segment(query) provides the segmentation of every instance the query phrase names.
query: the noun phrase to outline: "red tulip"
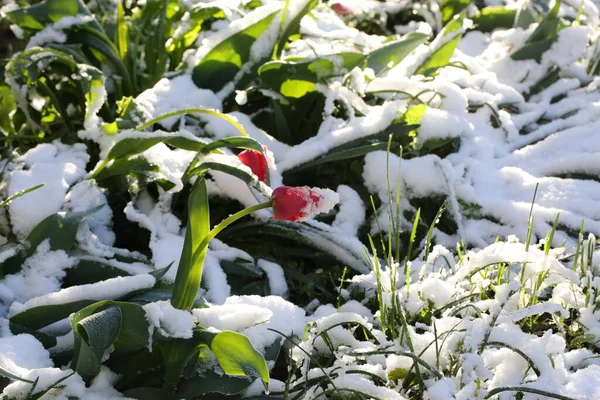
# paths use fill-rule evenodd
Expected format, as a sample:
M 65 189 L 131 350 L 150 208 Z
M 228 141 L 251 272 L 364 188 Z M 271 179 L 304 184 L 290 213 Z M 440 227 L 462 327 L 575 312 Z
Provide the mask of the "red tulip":
M 327 212 L 335 206 L 339 200 L 338 194 L 328 189 L 312 188 L 306 186 L 300 187 L 281 186 L 275 189 L 272 194 L 272 199 L 273 217 L 278 220 L 297 221 L 301 221 L 314 216 L 320 213 Z
M 333 3 L 331 6 L 332 10 L 338 14 L 341 15 L 347 15 L 352 13 L 352 10 L 346 6 L 341 3 Z
M 245 165 L 249 167 L 253 173 L 257 176 L 260 181 L 266 183 L 267 171 L 267 162 L 265 157 L 259 151 L 253 150 L 248 149 L 243 151 L 237 155 L 238 159 Z M 267 148 L 263 145 L 263 150 L 266 155 Z

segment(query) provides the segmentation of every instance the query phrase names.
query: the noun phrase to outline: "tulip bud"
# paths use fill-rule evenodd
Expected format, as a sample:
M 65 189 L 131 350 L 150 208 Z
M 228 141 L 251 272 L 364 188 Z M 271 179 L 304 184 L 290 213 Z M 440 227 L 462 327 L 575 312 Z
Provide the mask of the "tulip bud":
M 302 221 L 322 213 L 330 211 L 339 201 L 339 195 L 331 190 L 318 188 L 281 186 L 275 189 L 272 194 L 273 210 L 273 217 L 278 220 L 297 221 Z
M 267 171 L 267 162 L 265 156 L 259 152 L 254 150 L 247 149 L 243 151 L 237 155 L 238 159 L 245 165 L 249 167 L 253 173 L 257 176 L 260 181 L 266 183 Z M 266 155 L 267 148 L 263 145 L 263 150 Z

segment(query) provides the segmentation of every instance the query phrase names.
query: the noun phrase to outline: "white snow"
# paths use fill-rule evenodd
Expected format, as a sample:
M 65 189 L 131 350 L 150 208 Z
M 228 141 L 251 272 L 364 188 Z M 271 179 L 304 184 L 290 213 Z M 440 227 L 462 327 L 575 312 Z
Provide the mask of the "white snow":
M 20 238 L 24 238 L 39 222 L 60 210 L 68 189 L 84 176 L 86 163 L 90 159 L 85 145 L 79 143 L 71 146 L 56 142 L 39 145 L 14 161 L 14 168 L 7 177 L 8 183 L 8 196 L 13 195 L 18 192 L 40 184 L 45 184 L 34 193 L 23 195 L 10 203 L 9 210 L 14 233 Z

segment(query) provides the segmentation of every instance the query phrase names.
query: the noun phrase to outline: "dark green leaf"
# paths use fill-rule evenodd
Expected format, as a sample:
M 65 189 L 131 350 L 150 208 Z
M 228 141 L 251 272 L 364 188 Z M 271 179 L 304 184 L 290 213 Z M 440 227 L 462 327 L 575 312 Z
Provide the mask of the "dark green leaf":
M 242 65 L 248 62 L 250 57 L 250 50 L 255 41 L 267 30 L 274 18 L 279 13 L 276 11 L 271 13 L 259 21 L 223 40 L 207 53 L 199 63 L 193 68 L 192 78 L 196 86 L 212 90 L 216 92 L 223 88 L 227 83 L 231 82 L 241 69 Z
M 29 334 L 33 336 L 47 349 L 55 346 L 57 342 L 55 337 L 24 326 L 18 324 L 13 321 L 9 321 L 9 326 L 10 330 L 13 335 L 24 334 Z
M 240 393 L 249 387 L 255 379 L 251 379 L 247 377 L 236 377 L 225 375 L 220 375 L 213 371 L 209 370 L 202 375 L 191 379 L 182 381 L 178 389 L 178 393 L 186 399 L 190 399 L 205 395 L 209 393 L 219 393 L 227 395 L 235 395 Z
M 368 55 L 366 60 L 368 67 L 373 69 L 376 75 L 384 70 L 392 67 L 396 65 L 401 61 L 420 45 L 426 41 L 428 36 L 425 34 L 417 32 L 413 32 L 398 40 L 390 43 L 380 48 L 375 50 Z
M 96 302 L 93 300 L 82 300 L 74 302 L 55 305 L 50 305 L 35 307 L 21 312 L 10 318 L 10 321 L 25 327 L 36 330 L 66 318 L 71 314 L 78 311 Z
M 308 60 L 292 61 L 294 60 L 282 61 L 274 61 L 263 64 L 259 69 L 258 73 L 266 86 L 291 99 L 303 97 L 308 92 L 312 92 L 316 90 L 314 83 L 323 82 L 329 78 L 342 75 L 348 72 L 361 63 L 366 58 L 362 53 L 345 52 L 316 58 Z
M 86 260 L 80 260 L 77 265 L 66 270 L 66 275 L 63 279 L 62 286 L 64 288 L 81 285 L 90 284 L 109 279 L 121 276 L 127 276 L 131 274 L 121 269 L 114 267 L 109 264 L 98 261 Z
M 547 15 L 543 19 L 532 34 L 521 48 L 510 55 L 513 60 L 519 60 L 534 59 L 539 63 L 544 52 L 550 48 L 558 36 L 559 26 L 560 19 L 558 15 L 560 8 L 561 0 L 557 0 L 555 5 Z

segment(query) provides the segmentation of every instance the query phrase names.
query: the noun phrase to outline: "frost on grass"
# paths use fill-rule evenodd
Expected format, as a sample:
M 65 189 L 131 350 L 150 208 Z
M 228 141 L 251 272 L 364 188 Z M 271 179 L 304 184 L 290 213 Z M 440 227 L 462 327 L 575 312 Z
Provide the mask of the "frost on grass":
M 383 398 L 406 398 L 417 390 L 419 385 L 404 379 L 415 373 L 420 374 L 424 384 L 423 391 L 427 399 L 464 399 L 483 398 L 494 389 L 502 387 L 521 387 L 579 399 L 591 399 L 600 394 L 600 365 L 592 349 L 575 347 L 564 339 L 566 334 L 592 338 L 598 331 L 597 316 L 592 316 L 589 306 L 598 302 L 598 288 L 588 283 L 598 279 L 590 270 L 574 273 L 570 262 L 564 263 L 536 248 L 526 252 L 525 245 L 513 238 L 508 242 L 501 242 L 483 249 L 463 254 L 462 259 L 454 258 L 438 248 L 437 255 L 424 262 L 417 260 L 410 264 L 411 273 L 410 286 L 401 272 L 384 268 L 378 278 L 376 273 L 353 276 L 349 290 L 360 297 L 365 307 L 348 303 L 337 310 L 331 306 L 321 306 L 308 318 L 310 329 L 292 354 L 301 372 L 290 385 L 300 391 L 305 379 L 321 378 L 321 385 L 311 385 L 309 390 L 313 396 L 353 389 L 374 397 L 376 392 Z M 573 294 L 587 287 L 589 297 L 576 299 L 565 291 L 567 286 Z M 317 366 L 310 363 L 310 358 L 326 356 L 328 363 Z M 368 379 L 355 371 L 364 371 L 375 375 Z M 543 323 L 541 318 L 549 318 L 554 329 Z M 513 398 L 514 392 L 508 392 L 500 398 Z M 387 318 L 383 313 L 395 315 L 394 319 Z

